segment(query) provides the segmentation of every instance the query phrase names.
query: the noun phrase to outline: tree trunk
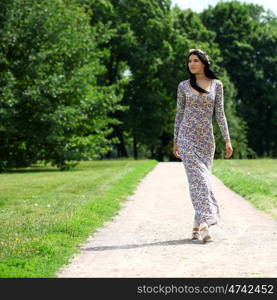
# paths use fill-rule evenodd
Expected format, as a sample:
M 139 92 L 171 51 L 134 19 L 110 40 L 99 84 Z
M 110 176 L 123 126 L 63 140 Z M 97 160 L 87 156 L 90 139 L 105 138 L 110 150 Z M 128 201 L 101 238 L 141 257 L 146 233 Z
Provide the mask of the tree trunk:
M 133 150 L 134 156 L 133 154 L 135 160 L 136 159 L 138 158 L 137 144 L 137 140 L 135 135 L 134 134 L 133 141 Z

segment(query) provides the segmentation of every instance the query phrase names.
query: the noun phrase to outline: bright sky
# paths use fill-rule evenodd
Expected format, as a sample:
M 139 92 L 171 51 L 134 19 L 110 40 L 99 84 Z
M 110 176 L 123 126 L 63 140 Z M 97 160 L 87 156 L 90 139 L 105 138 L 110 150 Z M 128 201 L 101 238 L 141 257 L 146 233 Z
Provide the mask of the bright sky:
M 208 8 L 208 5 L 215 6 L 217 2 L 221 1 L 219 0 L 171 0 L 172 6 L 173 7 L 176 3 L 181 9 L 185 9 L 190 8 L 194 11 L 197 12 L 201 12 L 203 9 Z M 277 16 L 277 1 L 275 0 L 240 0 L 240 2 L 247 3 L 251 3 L 258 4 L 264 7 L 266 10 L 268 9 L 272 10 Z M 224 0 L 224 2 L 228 2 L 228 0 Z

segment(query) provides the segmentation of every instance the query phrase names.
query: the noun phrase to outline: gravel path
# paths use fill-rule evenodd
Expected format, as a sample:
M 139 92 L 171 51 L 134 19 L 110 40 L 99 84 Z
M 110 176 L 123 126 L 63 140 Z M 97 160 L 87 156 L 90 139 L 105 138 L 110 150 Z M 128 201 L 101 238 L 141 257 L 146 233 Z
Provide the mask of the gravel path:
M 200 241 L 194 242 L 190 240 L 194 211 L 190 200 L 187 180 L 184 167 L 182 162 L 161 162 L 147 175 L 137 188 L 134 194 L 128 197 L 118 215 L 92 235 L 81 247 L 81 251 L 72 258 L 71 263 L 60 270 L 58 277 L 277 277 L 277 222 L 270 216 L 256 209 L 246 200 L 228 188 L 216 177 L 212 175 L 212 187 L 221 209 L 221 224 L 211 227 L 215 242 L 204 244 Z

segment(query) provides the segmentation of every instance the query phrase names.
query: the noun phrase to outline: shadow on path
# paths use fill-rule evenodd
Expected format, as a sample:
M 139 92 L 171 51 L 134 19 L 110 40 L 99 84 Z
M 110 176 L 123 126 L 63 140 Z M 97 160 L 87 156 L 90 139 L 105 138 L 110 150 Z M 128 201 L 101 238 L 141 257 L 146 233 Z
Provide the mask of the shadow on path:
M 154 246 L 169 246 L 174 245 L 193 244 L 203 244 L 203 242 L 198 240 L 184 239 L 180 240 L 176 240 L 159 242 L 150 243 L 138 244 L 121 245 L 117 246 L 102 246 L 98 247 L 82 248 L 82 250 L 87 251 L 104 251 L 108 250 L 125 249 L 129 249 L 145 247 Z

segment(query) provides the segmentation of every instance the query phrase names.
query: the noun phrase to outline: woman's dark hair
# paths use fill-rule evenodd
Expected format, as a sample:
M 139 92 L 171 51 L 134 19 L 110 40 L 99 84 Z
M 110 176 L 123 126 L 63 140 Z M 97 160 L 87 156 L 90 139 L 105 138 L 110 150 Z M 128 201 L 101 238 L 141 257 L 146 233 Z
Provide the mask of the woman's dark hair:
M 190 84 L 193 88 L 201 93 L 208 93 L 208 92 L 197 85 L 196 80 L 195 74 L 191 73 L 188 66 L 189 58 L 192 54 L 193 54 L 197 55 L 200 60 L 205 64 L 204 71 L 205 75 L 209 78 L 214 79 L 218 79 L 213 70 L 211 70 L 210 65 L 210 63 L 207 58 L 205 54 L 198 50 L 194 50 L 190 52 L 187 58 L 187 68 L 190 78 Z

